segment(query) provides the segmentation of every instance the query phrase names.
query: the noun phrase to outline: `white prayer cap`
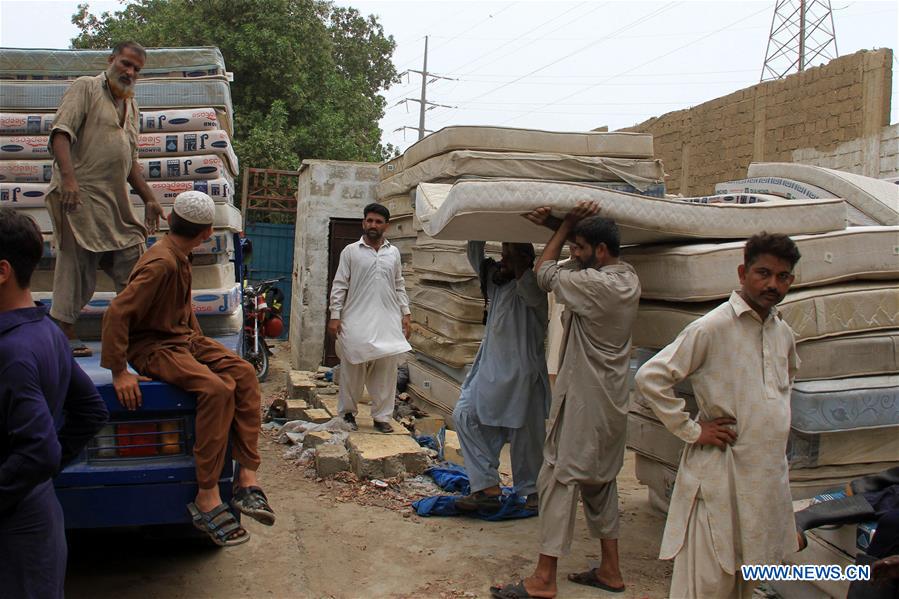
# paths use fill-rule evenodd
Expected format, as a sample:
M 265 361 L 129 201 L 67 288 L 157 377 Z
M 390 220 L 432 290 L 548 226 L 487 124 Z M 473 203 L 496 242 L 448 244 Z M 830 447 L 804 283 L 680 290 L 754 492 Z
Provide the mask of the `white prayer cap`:
M 214 201 L 207 194 L 197 191 L 187 191 L 179 194 L 175 199 L 172 211 L 185 220 L 198 225 L 211 225 L 214 223 L 215 211 Z

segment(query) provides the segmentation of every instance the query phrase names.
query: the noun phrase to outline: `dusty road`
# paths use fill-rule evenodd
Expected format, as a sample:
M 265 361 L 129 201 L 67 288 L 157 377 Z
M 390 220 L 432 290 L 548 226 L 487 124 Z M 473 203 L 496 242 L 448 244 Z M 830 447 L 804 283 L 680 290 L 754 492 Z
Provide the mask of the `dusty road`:
M 423 518 L 385 508 L 338 502 L 335 491 L 305 476 L 301 470 L 282 457 L 285 447 L 265 437 L 260 444 L 264 462 L 259 473 L 279 520 L 271 529 L 250 521 L 251 541 L 235 548 L 218 549 L 201 542 L 148 539 L 137 533 L 79 534 L 71 539 L 66 595 L 71 598 L 102 598 L 309 597 L 313 598 L 412 597 L 487 597 L 491 582 L 512 580 L 528 573 L 536 556 L 537 519 L 491 523 L 463 518 Z M 633 473 L 633 457 L 629 454 L 618 480 L 622 511 L 621 542 L 622 569 L 629 589 L 622 595 L 612 595 L 561 581 L 559 597 L 665 597 L 671 565 L 656 560 L 664 518 L 648 506 L 645 489 L 637 483 Z M 598 543 L 588 538 L 583 516 L 579 514 L 573 553 L 560 561 L 560 577 L 598 560 Z M 283 389 L 283 362 L 278 360 L 263 397 Z

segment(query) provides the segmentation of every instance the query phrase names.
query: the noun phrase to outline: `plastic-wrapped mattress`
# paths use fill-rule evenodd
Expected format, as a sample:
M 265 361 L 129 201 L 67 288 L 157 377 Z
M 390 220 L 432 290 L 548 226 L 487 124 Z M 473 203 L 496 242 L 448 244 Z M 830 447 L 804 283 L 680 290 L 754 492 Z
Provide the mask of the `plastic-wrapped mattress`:
M 234 266 L 232 262 L 223 261 L 218 263 L 199 266 L 192 266 L 192 285 L 194 289 L 231 289 L 236 281 L 235 277 Z M 39 269 L 33 272 L 31 283 L 31 289 L 33 293 L 42 292 L 53 292 L 53 269 Z M 115 285 L 105 272 L 97 270 L 95 292 L 115 292 Z
M 715 244 L 639 246 L 622 249 L 622 259 L 634 267 L 640 279 L 641 287 L 641 298 L 650 300 L 681 301 L 704 301 L 727 297 L 738 284 L 737 266 L 743 262 L 744 241 Z M 793 237 L 803 257 L 794 269 L 795 279 L 792 289 L 813 286 L 820 286 L 853 279 L 899 279 L 899 226 L 874 226 L 870 227 L 853 227 L 840 231 Z
M 190 181 L 146 181 L 154 197 L 163 205 L 171 205 L 178 194 L 189 190 L 201 191 L 208 194 L 215 201 L 219 203 L 233 203 L 233 182 L 221 177 L 221 179 Z M 50 187 L 49 183 L 14 183 L 0 182 L 0 206 L 7 206 L 15 208 L 40 207 L 44 206 L 45 199 Z M 133 188 L 130 192 L 133 205 L 143 205 L 143 200 Z
M 154 111 L 141 111 L 139 116 L 140 132 L 165 132 L 211 130 L 224 128 L 221 120 L 225 112 L 209 107 L 174 109 Z M 48 135 L 56 112 L 8 113 L 0 112 L 0 135 Z
M 242 229 L 242 218 L 239 210 L 229 204 L 216 204 L 215 220 L 213 226 L 216 229 L 223 229 L 237 232 Z M 20 211 L 34 219 L 40 228 L 42 233 L 53 233 L 50 214 L 43 208 L 21 208 Z M 134 206 L 133 209 L 139 220 L 143 223 L 144 213 L 143 206 Z M 164 219 L 160 219 L 160 230 L 168 230 L 168 224 Z
M 139 79 L 135 86 L 135 97 L 141 110 L 159 109 L 211 107 L 225 111 L 227 120 L 222 128 L 233 132 L 233 109 L 228 79 L 222 77 L 202 77 L 191 79 L 178 78 L 164 79 Z M 26 112 L 55 111 L 72 81 L 4 81 L 0 88 L 0 110 L 16 112 Z
M 220 156 L 213 154 L 192 156 L 173 156 L 146 158 L 139 158 L 137 163 L 144 180 L 198 180 L 223 178 L 233 183 L 229 170 Z M 0 182 L 50 183 L 52 175 L 52 161 L 48 159 L 39 160 L 0 160 Z
M 777 307 L 786 322 L 790 325 L 799 341 L 899 328 L 899 281 L 845 283 L 823 287 L 809 288 L 790 293 Z M 634 346 L 649 348 L 662 348 L 671 342 L 687 325 L 718 306 L 721 303 L 672 303 L 648 301 L 641 302 L 632 335 Z
M 243 311 L 239 306 L 236 311 L 230 314 L 206 313 L 197 314 L 197 318 L 204 335 L 209 336 L 231 335 L 241 332 L 243 324 Z M 102 319 L 98 318 L 82 318 L 76 322 L 75 327 L 77 336 L 86 341 L 99 340 L 101 335 Z
M 40 49 L 0 48 L 0 78 L 17 78 L 33 76 L 52 77 L 72 77 L 95 75 L 106 70 L 111 49 Z M 212 74 L 225 75 L 225 63 L 220 50 L 216 47 L 180 47 L 178 48 L 147 48 L 147 61 L 140 74 L 143 78 L 175 74 L 182 77 L 193 77 Z
M 224 316 L 232 314 L 240 308 L 240 288 L 238 284 L 233 284 L 230 288 L 218 289 L 192 289 L 191 294 L 192 306 L 195 314 L 219 315 Z M 96 292 L 81 312 L 81 318 L 102 318 L 115 296 L 115 292 L 106 292 Z M 52 303 L 53 292 L 33 292 L 34 299 L 49 307 Z
M 899 187 L 889 182 L 851 173 L 816 166 L 793 163 L 751 163 L 747 172 L 750 178 L 763 177 L 783 177 L 809 184 L 825 190 L 833 197 L 839 197 L 871 218 L 878 224 L 891 225 L 899 225 Z
M 582 199 L 597 202 L 605 216 L 613 218 L 620 227 L 622 244 L 649 243 L 677 240 L 721 239 L 744 239 L 761 230 L 792 235 L 820 233 L 845 229 L 846 204 L 840 199 L 805 200 L 786 200 L 772 196 L 695 198 L 671 199 L 623 193 L 576 183 L 523 180 L 464 180 L 451 185 L 421 183 L 416 191 L 416 213 L 425 234 L 440 239 L 476 239 L 519 242 L 546 242 L 552 234 L 548 229 L 532 223 L 520 215 L 537 208 L 551 206 L 555 216 L 562 216 Z
M 463 176 L 493 178 L 534 179 L 565 181 L 625 181 L 639 192 L 646 191 L 651 185 L 663 182 L 665 174 L 660 160 L 642 159 L 626 159 L 558 154 L 460 150 L 432 157 L 382 180 L 377 187 L 378 198 L 408 193 L 420 183 L 453 180 Z

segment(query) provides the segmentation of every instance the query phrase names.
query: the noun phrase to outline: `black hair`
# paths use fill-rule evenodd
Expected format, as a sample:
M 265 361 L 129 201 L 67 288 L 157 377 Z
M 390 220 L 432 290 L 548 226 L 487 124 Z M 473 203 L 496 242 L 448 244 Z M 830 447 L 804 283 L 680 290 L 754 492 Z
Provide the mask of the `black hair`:
M 620 234 L 619 229 L 614 220 L 599 216 L 591 216 L 580 221 L 576 224 L 573 232 L 575 236 L 580 236 L 590 245 L 595 248 L 601 243 L 605 244 L 611 256 L 616 257 L 620 256 Z
M 530 261 L 532 267 L 536 259 L 536 253 L 533 244 L 529 243 L 523 243 L 509 242 L 508 244 L 515 253 L 527 257 Z
M 386 223 L 390 221 L 390 213 L 388 209 L 384 205 L 377 203 L 372 203 L 367 205 L 364 209 L 363 213 L 363 217 L 365 217 L 370 213 L 375 213 L 384 217 Z
M 185 219 L 172 210 L 171 215 L 170 228 L 170 232 L 180 237 L 192 239 L 211 226 L 206 224 L 200 224 L 194 223 Z
M 764 231 L 749 238 L 746 243 L 744 250 L 744 266 L 750 267 L 762 254 L 768 254 L 789 263 L 792 270 L 801 258 L 799 250 L 795 243 L 789 236 L 782 234 L 770 234 Z
M 123 41 L 118 43 L 112 48 L 112 56 L 120 55 L 125 49 L 130 49 L 137 53 L 145 62 L 147 55 L 146 49 L 139 43 L 132 41 Z
M 5 260 L 9 262 L 15 274 L 16 281 L 22 289 L 29 288 L 32 275 L 43 254 L 43 241 L 41 233 L 34 220 L 12 208 L 5 207 L 0 209 L 0 260 Z

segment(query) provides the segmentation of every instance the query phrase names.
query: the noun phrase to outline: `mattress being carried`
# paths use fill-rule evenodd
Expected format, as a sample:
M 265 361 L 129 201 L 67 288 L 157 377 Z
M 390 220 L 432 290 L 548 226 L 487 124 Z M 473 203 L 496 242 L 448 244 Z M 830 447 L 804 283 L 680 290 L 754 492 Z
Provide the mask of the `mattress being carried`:
M 790 292 L 777 308 L 786 322 L 791 326 L 799 342 L 815 339 L 899 328 L 899 281 L 845 283 Z M 672 303 L 648 301 L 641 302 L 633 331 L 633 344 L 638 347 L 661 348 L 669 344 L 687 325 L 713 309 L 721 303 Z
M 38 49 L 0 48 L 0 78 L 42 77 L 46 78 L 65 77 L 75 77 L 98 74 L 108 68 L 108 57 L 112 54 L 112 49 Z M 220 50 L 216 47 L 186 47 L 182 48 L 147 48 L 147 57 L 145 66 L 141 71 L 141 77 L 166 76 L 192 77 L 225 74 L 225 63 Z
M 581 156 L 594 156 L 653 159 L 653 139 L 651 134 L 618 132 L 559 132 L 487 126 L 449 126 L 429 135 L 412 145 L 400 156 L 382 165 L 379 170 L 382 179 L 407 169 L 429 158 L 455 150 L 477 150 L 484 151 L 554 153 Z
M 846 203 L 838 199 L 804 200 L 785 200 L 771 196 L 754 196 L 745 199 L 752 203 L 735 203 L 745 198 L 726 197 L 671 199 L 623 193 L 582 184 L 523 180 L 466 180 L 450 185 L 421 183 L 416 191 L 416 213 L 425 234 L 440 239 L 475 239 L 514 242 L 547 242 L 552 232 L 527 220 L 521 215 L 541 207 L 551 206 L 554 216 L 562 217 L 581 200 L 592 201 L 599 205 L 604 216 L 614 219 L 620 227 L 622 244 L 650 243 L 677 240 L 710 239 L 744 239 L 762 230 L 790 235 L 809 234 L 845 229 Z
M 753 178 L 731 181 L 715 184 L 715 194 L 757 193 L 780 196 L 789 199 L 813 199 L 834 197 L 834 194 L 818 187 L 798 181 L 777 177 L 757 177 Z M 859 226 L 878 225 L 877 221 L 868 216 L 850 204 L 847 208 L 847 218 L 851 226 Z
M 747 172 L 750 178 L 763 177 L 783 177 L 812 185 L 827 191 L 833 197 L 840 197 L 879 224 L 890 225 L 899 225 L 899 187 L 886 181 L 841 171 L 815 166 L 791 163 L 751 163 Z
M 641 299 L 676 301 L 704 301 L 728 297 L 738 283 L 737 266 L 743 263 L 743 241 L 717 244 L 641 246 L 622 249 L 622 259 L 635 268 L 641 283 Z M 827 285 L 837 282 L 856 279 L 899 279 L 899 226 L 874 226 L 870 227 L 853 227 L 840 231 L 792 237 L 803 256 L 794 269 L 795 279 L 792 288 Z
M 382 180 L 377 187 L 378 198 L 407 193 L 420 183 L 453 180 L 463 176 L 490 178 L 540 179 L 564 181 L 624 181 L 640 192 L 646 191 L 651 185 L 663 182 L 665 174 L 660 160 L 642 159 L 624 159 L 560 154 L 459 150 L 432 157 Z

